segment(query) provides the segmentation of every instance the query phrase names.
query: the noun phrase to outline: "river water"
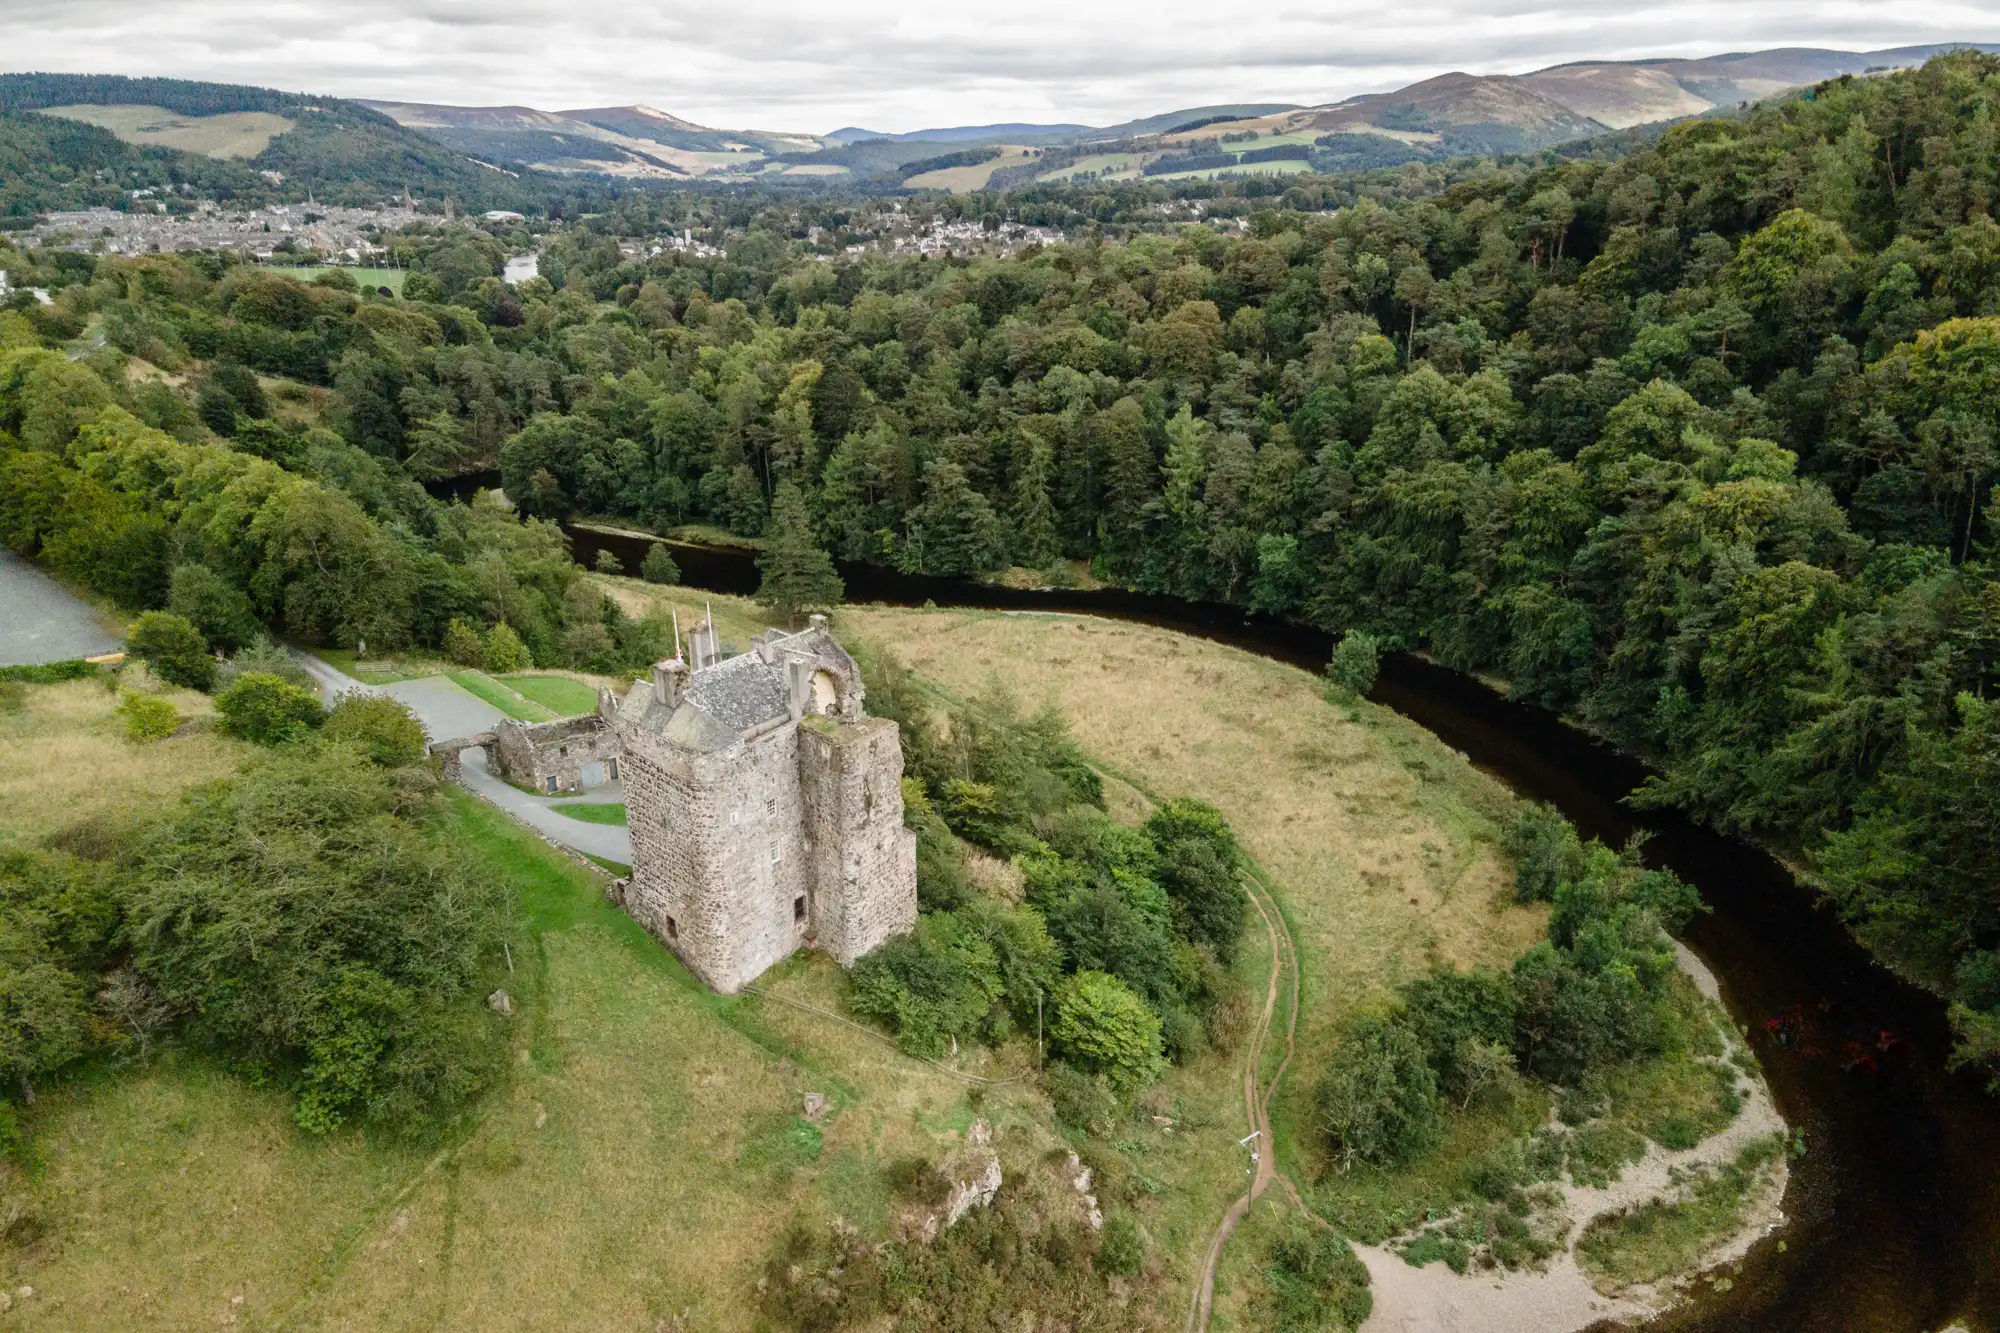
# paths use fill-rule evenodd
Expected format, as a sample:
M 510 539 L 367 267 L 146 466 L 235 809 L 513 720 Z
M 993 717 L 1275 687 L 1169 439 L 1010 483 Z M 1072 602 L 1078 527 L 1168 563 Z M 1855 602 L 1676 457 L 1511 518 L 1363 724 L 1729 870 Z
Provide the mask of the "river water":
M 1508 700 L 1479 681 L 1410 655 L 1388 655 L 1371 698 L 1423 725 L 1521 795 L 1555 804 L 1581 831 L 1615 845 L 1643 832 L 1647 863 L 1669 867 L 1699 889 L 1707 907 L 1683 936 L 1719 977 L 1725 1002 L 1760 1057 L 1779 1110 L 1806 1138 L 1783 1203 L 1789 1224 L 1754 1248 L 1726 1292 L 1708 1291 L 1651 1327 L 1721 1333 L 1931 1333 L 1960 1318 L 1980 1333 L 2000 1331 L 2000 1110 L 1973 1074 L 1946 1070 L 1951 1039 L 1941 1003 L 1879 967 L 1783 865 L 1755 845 L 1714 833 L 1673 812 L 1634 811 L 1621 802 L 1647 775 L 1642 764 L 1595 741 L 1546 710 Z M 842 564 L 850 601 L 1084 613 L 1136 621 L 1221 642 L 1317 672 L 1331 654 L 1331 638 L 1322 632 L 1232 608 L 1121 591 L 1022 590 Z M 688 585 L 731 593 L 753 593 L 758 579 L 751 551 L 669 544 Z M 651 541 L 570 527 L 574 555 L 587 566 L 605 548 L 635 571 Z

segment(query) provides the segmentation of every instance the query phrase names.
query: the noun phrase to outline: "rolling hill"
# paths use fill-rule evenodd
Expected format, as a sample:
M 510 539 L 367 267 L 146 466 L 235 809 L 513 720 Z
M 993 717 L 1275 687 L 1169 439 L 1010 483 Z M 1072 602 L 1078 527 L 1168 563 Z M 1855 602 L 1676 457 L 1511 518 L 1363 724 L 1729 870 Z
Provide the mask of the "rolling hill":
M 1032 179 L 1168 177 L 1228 170 L 1344 170 L 1451 156 L 1535 151 L 1613 131 L 1700 114 L 1831 78 L 1913 65 L 1949 48 L 1937 44 L 1860 52 L 1785 47 L 1702 58 L 1568 63 L 1518 75 L 1451 72 L 1390 92 L 1304 107 L 1288 103 L 1238 103 L 1183 108 L 1101 127 L 1061 123 L 1009 122 L 886 132 L 848 126 L 824 135 L 708 127 L 644 105 L 547 112 L 528 108 L 370 102 L 362 104 L 410 130 L 480 161 L 556 174 L 662 181 L 740 181 L 803 177 L 921 188 L 979 188 L 973 181 L 1018 185 Z M 954 154 L 975 148 L 995 150 L 977 163 L 954 160 Z
M 242 163 L 250 180 L 262 180 L 255 173 L 274 172 L 301 195 L 308 188 L 329 203 L 370 204 L 405 191 L 433 199 L 449 197 L 468 209 L 515 208 L 533 204 L 549 190 L 546 182 L 528 181 L 471 158 L 358 103 L 270 89 L 159 78 L 31 73 L 0 75 L 0 114 L 24 120 L 90 125 L 128 146 L 155 153 L 186 153 L 198 158 Z M 132 166 L 95 139 L 71 136 L 71 152 L 93 151 L 104 169 L 126 171 Z M 16 138 L 45 138 L 24 130 Z

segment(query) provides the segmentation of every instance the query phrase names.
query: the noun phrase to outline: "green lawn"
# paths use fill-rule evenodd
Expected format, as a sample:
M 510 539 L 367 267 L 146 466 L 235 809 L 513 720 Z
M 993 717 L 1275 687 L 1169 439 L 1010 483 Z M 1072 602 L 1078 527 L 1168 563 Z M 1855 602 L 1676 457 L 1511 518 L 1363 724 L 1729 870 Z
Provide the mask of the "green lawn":
M 625 804 L 601 803 L 566 803 L 553 806 L 558 813 L 581 822 L 622 826 L 627 824 L 627 810 Z
M 449 673 L 451 679 L 469 692 L 498 708 L 510 717 L 520 721 L 537 722 L 554 720 L 557 715 L 553 712 L 480 671 L 466 669 Z
M 499 681 L 531 701 L 549 709 L 559 716 L 576 716 L 594 712 L 597 705 L 597 690 L 594 686 L 567 676 L 530 674 L 515 674 L 497 677 Z

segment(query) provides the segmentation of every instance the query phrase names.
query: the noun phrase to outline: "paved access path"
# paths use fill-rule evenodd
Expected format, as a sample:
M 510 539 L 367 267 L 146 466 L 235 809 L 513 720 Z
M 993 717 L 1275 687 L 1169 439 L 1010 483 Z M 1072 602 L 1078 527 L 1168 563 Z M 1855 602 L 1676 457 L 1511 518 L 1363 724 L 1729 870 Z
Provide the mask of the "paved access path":
M 462 757 L 462 781 L 467 788 L 554 841 L 581 852 L 627 865 L 632 862 L 629 832 L 624 826 L 587 823 L 558 813 L 558 806 L 574 803 L 624 803 L 621 784 L 608 783 L 578 795 L 549 799 L 519 790 L 490 772 L 484 750 L 467 750 Z M 338 695 L 353 692 L 392 697 L 409 706 L 433 741 L 452 739 L 490 729 L 507 716 L 500 709 L 475 696 L 444 676 L 423 677 L 382 686 L 366 685 L 316 657 L 300 653 L 300 662 L 320 685 L 329 704 Z
M 106 630 L 98 613 L 22 557 L 0 547 L 0 666 L 35 665 L 118 652 L 124 645 Z

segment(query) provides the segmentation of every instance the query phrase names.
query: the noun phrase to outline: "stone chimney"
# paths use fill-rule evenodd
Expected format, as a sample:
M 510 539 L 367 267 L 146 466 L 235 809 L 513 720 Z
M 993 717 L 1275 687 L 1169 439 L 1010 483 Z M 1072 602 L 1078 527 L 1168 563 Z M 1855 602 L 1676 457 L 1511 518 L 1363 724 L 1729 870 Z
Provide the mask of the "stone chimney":
M 657 661 L 653 670 L 653 688 L 656 701 L 670 709 L 677 708 L 681 702 L 689 672 L 686 664 L 677 658 Z
M 705 619 L 690 632 L 689 647 L 692 670 L 699 671 L 716 663 L 720 658 L 718 634 L 711 620 Z
M 804 716 L 811 697 L 811 683 L 813 664 L 809 661 L 791 657 L 786 663 L 789 708 L 792 721 L 798 721 Z

